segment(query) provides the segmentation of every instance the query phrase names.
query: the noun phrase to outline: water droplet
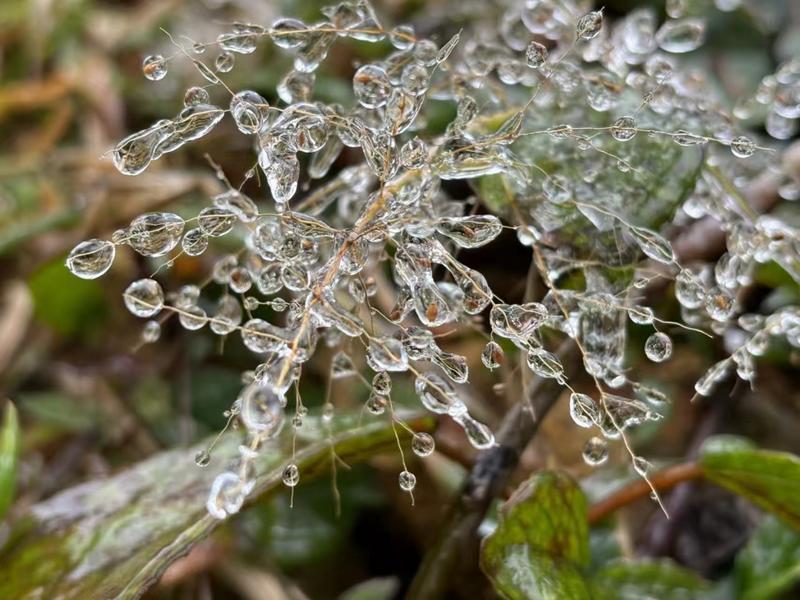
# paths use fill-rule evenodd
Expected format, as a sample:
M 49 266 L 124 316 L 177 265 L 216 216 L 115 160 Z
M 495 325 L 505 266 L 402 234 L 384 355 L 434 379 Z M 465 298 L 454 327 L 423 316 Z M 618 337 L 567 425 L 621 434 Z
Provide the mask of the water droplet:
M 486 425 L 474 419 L 466 412 L 465 406 L 460 414 L 451 414 L 454 420 L 463 428 L 468 440 L 473 447 L 480 450 L 486 449 L 495 445 L 495 438 L 490 428 Z
M 744 136 L 738 136 L 731 140 L 730 147 L 733 155 L 739 158 L 748 158 L 754 154 L 755 150 L 755 142 Z
M 526 62 L 529 67 L 537 69 L 544 65 L 548 58 L 548 50 L 544 45 L 533 40 L 527 47 L 525 53 Z
M 356 374 L 357 372 L 351 357 L 343 351 L 339 351 L 334 356 L 331 363 L 331 377 L 337 379 L 349 377 Z
M 171 213 L 146 213 L 135 218 L 127 230 L 127 242 L 137 252 L 145 256 L 158 257 L 166 254 L 175 248 L 180 241 L 185 224 L 184 220 L 178 215 Z
M 214 517 L 218 519 L 223 519 L 230 515 L 237 513 L 242 506 L 246 492 L 246 485 L 242 482 L 237 474 L 232 472 L 225 472 L 218 475 L 212 484 L 208 500 L 206 506 L 209 513 Z
M 367 363 L 372 370 L 377 371 L 384 371 L 400 372 L 408 370 L 408 357 L 405 349 L 399 340 L 392 338 L 372 339 L 367 350 Z
M 414 28 L 408 25 L 401 25 L 392 29 L 389 33 L 389 40 L 394 47 L 399 50 L 405 50 L 413 46 L 415 39 L 415 35 Z
M 190 330 L 197 330 L 203 327 L 206 323 L 208 319 L 205 310 L 195 305 L 182 306 L 179 315 L 179 321 L 184 328 Z
M 735 307 L 735 299 L 730 293 L 717 287 L 709 291 L 705 298 L 704 306 L 709 315 L 714 321 L 725 322 L 733 315 Z
M 167 73 L 167 63 L 165 58 L 159 54 L 146 56 L 142 63 L 142 68 L 144 76 L 151 81 L 158 81 L 164 78 Z
M 600 465 L 607 461 L 608 457 L 608 445 L 606 440 L 596 436 L 589 439 L 586 443 L 583 449 L 582 456 L 587 465 L 594 466 Z
M 409 471 L 403 470 L 399 475 L 398 479 L 400 488 L 406 492 L 411 492 L 415 488 L 417 480 L 415 475 Z
M 66 265 L 70 272 L 83 279 L 95 279 L 107 272 L 112 264 L 115 256 L 115 245 L 107 240 L 91 239 L 80 243 L 72 249 L 66 260 Z
M 504 353 L 500 345 L 493 341 L 489 341 L 483 349 L 481 356 L 481 360 L 484 366 L 489 369 L 492 370 L 500 366 L 500 361 L 503 360 Z
M 654 315 L 653 311 L 650 307 L 642 306 L 637 306 L 628 308 L 628 315 L 631 321 L 636 324 L 645 325 L 651 324 L 654 320 Z
M 585 428 L 590 428 L 600 421 L 600 411 L 597 405 L 591 397 L 585 394 L 573 392 L 570 396 L 569 403 L 569 410 L 572 420 L 579 426 Z
M 297 486 L 299 482 L 300 478 L 299 469 L 296 464 L 288 464 L 284 470 L 282 476 L 282 481 L 285 486 L 292 488 Z
M 184 253 L 190 256 L 197 256 L 202 254 L 208 248 L 208 237 L 204 231 L 201 228 L 197 227 L 192 229 L 191 229 L 185 233 L 181 242 L 181 247 Z
M 441 218 L 436 225 L 436 231 L 454 241 L 462 248 L 477 248 L 494 240 L 502 231 L 502 225 L 499 219 L 493 215 L 476 215 L 476 216 Z
M 276 46 L 285 49 L 293 49 L 302 46 L 306 41 L 309 36 L 309 29 L 307 25 L 298 19 L 288 18 L 280 18 L 274 22 L 270 30 L 270 34 Z
M 353 88 L 356 99 L 360 104 L 366 108 L 378 108 L 385 105 L 389 97 L 391 90 L 391 84 L 388 76 L 386 72 L 382 67 L 372 64 L 368 64 L 359 68 L 354 75 L 353 80 Z
M 652 466 L 647 460 L 640 456 L 635 456 L 632 461 L 633 467 L 637 474 L 638 474 L 642 477 L 646 477 Z
M 707 139 L 701 136 L 683 130 L 679 130 L 671 136 L 673 141 L 679 145 L 687 147 L 702 145 L 707 144 Z
M 198 215 L 197 221 L 200 229 L 208 236 L 219 237 L 224 235 L 230 232 L 236 222 L 236 215 L 231 211 L 226 208 L 215 206 L 203 208 Z
M 206 467 L 210 462 L 210 454 L 205 450 L 199 450 L 195 455 L 194 459 L 197 466 L 202 467 Z
M 392 381 L 390 375 L 384 371 L 380 371 L 373 376 L 372 383 L 372 388 L 373 392 L 380 395 L 387 396 L 390 394 L 392 387 Z
M 184 106 L 191 106 L 201 104 L 207 104 L 209 101 L 209 94 L 204 88 L 195 86 L 187 89 L 184 95 Z
M 632 139 L 637 134 L 635 118 L 628 116 L 621 116 L 613 123 L 611 130 L 611 135 L 618 141 L 624 142 Z
M 368 399 L 366 405 L 367 411 L 376 416 L 382 415 L 385 411 L 388 401 L 386 396 L 376 393 L 373 390 Z
M 261 95 L 253 91 L 247 90 L 236 93 L 231 99 L 230 108 L 231 114 L 239 130 L 245 134 L 255 134 L 262 130 L 267 124 L 269 104 Z
M 411 443 L 412 450 L 417 456 L 424 457 L 430 456 L 435 451 L 435 442 L 432 436 L 423 432 L 418 432 L 413 435 Z
M 684 53 L 692 51 L 700 47 L 704 41 L 705 35 L 705 23 L 702 19 L 689 18 L 684 19 L 672 20 L 666 21 L 657 32 L 656 39 L 660 48 L 671 53 Z
M 275 391 L 273 387 L 255 381 L 245 387 L 240 396 L 241 403 L 240 418 L 247 429 L 252 433 L 263 439 L 273 437 L 280 431 L 284 422 L 284 411 L 285 399 Z
M 662 332 L 656 332 L 647 338 L 644 348 L 646 356 L 653 362 L 662 362 L 668 360 L 672 353 L 672 342 L 669 336 Z
M 602 11 L 593 11 L 584 15 L 577 21 L 576 28 L 576 34 L 578 38 L 588 40 L 597 36 L 601 31 L 603 23 L 603 16 Z
M 126 289 L 123 295 L 124 302 L 129 311 L 136 316 L 144 318 L 151 317 L 159 313 L 163 306 L 164 300 L 164 295 L 161 287 L 154 279 L 140 279 L 130 284 Z
M 234 68 L 235 58 L 233 53 L 226 51 L 222 51 L 217 57 L 215 61 L 215 68 L 217 72 L 221 73 L 225 73 L 229 72 Z
M 144 343 L 152 343 L 156 342 L 159 338 L 161 334 L 161 327 L 158 321 L 152 320 L 146 323 L 142 331 L 141 338 Z

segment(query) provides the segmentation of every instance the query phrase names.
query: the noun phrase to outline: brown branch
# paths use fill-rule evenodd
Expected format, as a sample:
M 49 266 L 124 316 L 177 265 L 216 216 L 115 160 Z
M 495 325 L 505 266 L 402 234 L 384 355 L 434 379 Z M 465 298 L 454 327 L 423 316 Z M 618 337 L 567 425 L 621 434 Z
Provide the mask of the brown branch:
M 435 541 L 428 549 L 407 596 L 416 600 L 445 598 L 449 589 L 463 574 L 454 575 L 459 571 L 477 564 L 480 540 L 477 531 L 493 500 L 502 493 L 519 462 L 522 453 L 537 432 L 540 425 L 562 392 L 562 386 L 554 379 L 538 379 L 529 392 L 529 398 L 514 405 L 503 420 L 497 433 L 497 445 L 479 454 L 462 488 L 461 492 L 445 517 Z M 577 368 L 577 348 L 573 341 L 567 340 L 558 353 L 569 374 Z
M 645 480 L 639 479 L 615 492 L 608 497 L 590 507 L 588 515 L 588 520 L 590 525 L 596 524 L 617 510 L 638 500 L 650 496 L 651 488 Z M 664 492 L 683 482 L 700 479 L 703 477 L 703 470 L 697 463 L 689 462 L 666 468 L 650 477 L 651 485 L 659 492 Z

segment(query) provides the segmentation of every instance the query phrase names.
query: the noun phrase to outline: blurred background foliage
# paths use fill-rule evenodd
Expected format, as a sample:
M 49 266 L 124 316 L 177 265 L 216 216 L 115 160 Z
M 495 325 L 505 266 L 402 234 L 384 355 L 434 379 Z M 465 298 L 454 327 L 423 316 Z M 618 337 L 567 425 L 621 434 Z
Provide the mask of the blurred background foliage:
M 142 55 L 174 52 L 164 29 L 177 39 L 212 40 L 227 23 L 240 20 L 267 24 L 281 14 L 317 20 L 321 1 L 209 0 L 3 0 L 0 4 L 0 401 L 4 402 L 4 427 L 0 443 L 0 513 L 8 511 L 0 532 L 0 545 L 9 544 L 10 522 L 41 501 L 79 482 L 101 479 L 169 448 L 189 447 L 224 427 L 224 413 L 241 388 L 240 373 L 254 363 L 238 339 L 221 346 L 212 337 L 167 324 L 159 341 L 139 348 L 141 325 L 122 307 L 121 292 L 130 280 L 149 275 L 158 265 L 123 251 L 103 282 L 76 279 L 62 266 L 67 250 L 82 239 L 107 236 L 134 216 L 169 205 L 176 212 L 196 213 L 220 187 L 205 157 L 208 152 L 234 183 L 254 164 L 253 152 L 227 121 L 200 142 L 157 162 L 146 173 L 131 179 L 116 172 L 106 154 L 119 138 L 181 108 L 183 91 L 198 79 L 187 61 L 170 63 L 170 76 L 156 83 L 144 81 L 140 67 Z M 375 454 L 363 464 L 338 473 L 339 515 L 329 473 L 296 489 L 293 509 L 283 490 L 252 507 L 198 547 L 147 593 L 154 598 L 392 598 L 407 590 L 427 548 L 433 544 L 444 511 L 473 462 L 474 453 L 456 428 L 444 420 L 436 431 L 438 453 L 413 468 L 420 479 L 415 507 L 397 487 L 398 452 Z M 719 597 L 796 597 L 800 560 L 799 536 L 773 519 L 763 521 L 752 504 L 716 487 L 699 483 L 669 495 L 670 521 L 649 502 L 639 502 L 590 531 L 591 561 L 599 565 L 619 556 L 669 557 L 704 577 L 720 581 Z M 669 387 L 662 390 L 675 399 L 669 418 L 638 431 L 632 440 L 638 451 L 661 465 L 695 456 L 705 437 L 720 432 L 740 434 L 769 449 L 800 453 L 800 398 L 797 355 L 778 343 L 763 360 L 755 389 L 733 382 L 709 399 L 689 404 L 695 379 L 724 351 L 723 343 L 676 331 L 674 359 L 656 366 L 633 354 L 626 363 Z M 711 1 L 692 3 L 709 18 L 708 45 L 688 58 L 686 68 L 702 69 L 731 106 L 785 59 L 800 52 L 800 5 L 792 0 L 753 1 L 732 12 L 718 12 Z M 588 433 L 573 426 L 562 397 L 523 456 L 515 484 L 541 469 L 556 467 L 577 477 L 592 503 L 632 478 L 623 450 L 613 449 L 611 465 L 593 475 L 580 458 Z M 486 4 L 481 1 L 383 1 L 376 6 L 389 23 L 409 22 L 441 43 Z M 484 270 L 500 296 L 519 301 L 530 257 L 511 237 L 469 256 L 469 264 Z M 349 100 L 353 65 L 387 50 L 386 44 L 366 44 L 341 40 L 317 74 L 316 93 L 325 100 Z M 266 43 L 228 75 L 234 89 L 254 89 L 271 101 L 287 60 Z M 477 416 L 495 426 L 514 400 L 497 393 L 498 378 L 477 368 L 471 390 Z M 766 308 L 798 302 L 800 290 L 783 271 L 766 264 L 758 273 L 755 295 Z M 204 258 L 182 257 L 165 273 L 170 288 L 199 279 L 209 268 Z M 491 594 L 475 564 L 454 587 L 459 598 Z M 324 376 L 311 370 L 303 379 L 304 402 L 313 408 L 323 402 Z M 336 406 L 359 408 L 366 396 L 357 383 L 336 383 Z M 477 364 L 483 342 L 465 337 L 452 340 L 450 347 Z M 427 127 L 440 132 L 453 115 L 452 106 L 437 102 Z M 611 0 L 603 4 L 610 18 L 644 4 L 660 4 Z M 671 293 L 654 308 L 666 319 L 678 314 Z M 646 328 L 630 324 L 631 349 L 642 348 Z M 351 149 L 337 161 L 338 168 L 360 159 Z M 798 224 L 798 211 L 792 206 L 783 217 Z M 396 382 L 396 400 L 411 395 Z M 249 188 L 252 198 L 264 198 L 264 191 Z

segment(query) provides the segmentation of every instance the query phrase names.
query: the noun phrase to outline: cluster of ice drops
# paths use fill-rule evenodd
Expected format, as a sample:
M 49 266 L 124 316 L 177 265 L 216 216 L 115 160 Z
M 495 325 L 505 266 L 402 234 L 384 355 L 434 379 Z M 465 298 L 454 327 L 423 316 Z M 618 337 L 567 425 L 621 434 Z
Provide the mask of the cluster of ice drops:
M 161 80 L 174 60 L 192 61 L 201 86 L 188 88 L 179 114 L 123 139 L 113 150 L 113 162 L 123 174 L 136 175 L 165 154 L 207 134 L 227 115 L 251 141 L 259 163 L 245 177 L 267 182 L 268 197 L 257 202 L 230 184 L 192 219 L 165 212 L 142 214 L 108 240 L 92 239 L 75 246 L 66 263 L 76 276 L 92 280 L 108 271 L 120 246 L 150 257 L 200 256 L 222 235 L 243 240 L 240 252 L 215 258 L 209 283 L 225 290 L 212 310 L 201 297 L 202 287 L 188 285 L 167 294 L 155 278 L 135 280 L 122 294 L 128 310 L 147 321 L 144 340 L 158 340 L 161 319 L 174 314 L 186 330 L 208 328 L 220 337 L 236 333 L 259 359 L 228 414 L 247 431 L 237 465 L 215 479 L 207 506 L 219 519 L 238 511 L 254 484 L 254 460 L 261 446 L 283 428 L 288 396 L 295 407 L 290 427 L 302 429 L 306 412 L 298 393 L 291 394 L 319 342 L 334 349 L 330 379 L 358 376 L 371 387 L 365 410 L 400 422 L 391 402 L 392 374 L 410 374 L 422 405 L 459 423 L 473 446 L 483 450 L 496 444 L 491 429 L 471 416 L 461 387 L 469 381 L 468 359 L 440 348 L 437 335 L 460 327 L 488 338 L 481 361 L 491 371 L 507 361 L 512 346 L 535 376 L 554 379 L 571 390 L 570 412 L 577 425 L 598 430 L 583 452 L 588 464 L 602 464 L 608 455 L 607 440 L 619 438 L 629 426 L 660 418 L 666 395 L 632 380 L 623 365 L 627 319 L 655 329 L 644 345 L 647 358 L 658 363 L 671 357 L 672 343 L 665 326 L 643 302 L 650 280 L 672 277 L 687 326 L 721 334 L 734 327 L 747 338 L 730 357 L 713 367 L 696 385 L 704 395 L 734 367 L 742 379 L 754 378 L 753 357 L 764 352 L 770 336 L 780 334 L 800 346 L 800 313 L 791 307 L 768 317 L 738 314 L 736 293 L 749 283 L 754 263 L 777 259 L 797 276 L 797 233 L 773 218 L 742 214 L 720 181 L 703 172 L 677 218 L 691 219 L 714 213 L 729 233 L 728 252 L 715 266 L 679 266 L 669 241 L 627 212 L 623 197 L 635 197 L 645 185 L 631 141 L 645 137 L 667 144 L 671 151 L 714 157 L 715 171 L 758 153 L 759 145 L 734 132 L 729 120 L 673 71 L 673 56 L 699 47 L 705 30 L 698 19 L 669 19 L 659 28 L 651 11 L 639 9 L 610 28 L 581 1 L 529 0 L 502 12 L 493 38 L 464 31 L 438 42 L 417 36 L 412 26 L 385 27 L 367 2 L 342 3 L 322 10 L 325 21 L 309 24 L 283 17 L 270 26 L 238 23 L 212 43 L 177 48 L 174 56 L 149 55 L 142 66 L 148 80 Z M 492 292 L 484 275 L 458 261 L 459 251 L 487 245 L 506 229 L 514 230 L 522 246 L 533 247 L 534 262 L 547 289 L 540 302 L 505 303 Z M 392 44 L 386 58 L 353 69 L 353 106 L 314 101 L 315 70 L 340 38 Z M 223 81 L 238 55 L 250 54 L 266 39 L 293 56 L 293 68 L 278 82 L 278 107 L 253 90 L 233 92 Z M 509 202 L 484 215 L 475 199 L 452 200 L 442 188 L 442 180 L 499 181 Z M 552 341 L 570 337 L 579 347 L 584 368 L 598 386 L 594 396 L 574 391 Z M 424 137 L 426 108 L 432 100 L 455 104 L 455 117 L 442 134 Z M 361 149 L 364 161 L 327 174 L 345 147 Z M 592 239 L 614 238 L 613 256 L 606 247 L 583 248 L 568 241 L 578 231 Z M 541 164 L 537 152 L 549 153 L 558 164 L 578 166 L 575 178 Z M 419 457 L 433 453 L 433 437 L 416 432 L 411 447 Z M 362 347 L 372 379 L 365 379 L 344 347 Z M 394 308 L 382 313 L 376 296 L 381 286 L 393 290 Z M 295 487 L 302 473 L 293 460 L 284 470 L 283 483 Z M 405 468 L 399 475 L 400 488 L 411 493 L 417 478 Z M 628 266 L 631 276 L 620 284 L 603 268 Z M 277 323 L 251 317 L 262 305 L 270 307 Z M 646 478 L 648 462 L 631 454 L 634 468 Z M 298 194 L 299 182 L 321 180 L 309 194 Z M 227 108 L 213 103 L 210 92 L 226 98 Z M 572 124 L 556 125 L 548 115 L 560 115 Z M 333 406 L 324 405 L 323 421 L 333 419 Z M 582 284 L 561 285 L 579 272 Z M 310 155 L 303 175 L 298 156 Z

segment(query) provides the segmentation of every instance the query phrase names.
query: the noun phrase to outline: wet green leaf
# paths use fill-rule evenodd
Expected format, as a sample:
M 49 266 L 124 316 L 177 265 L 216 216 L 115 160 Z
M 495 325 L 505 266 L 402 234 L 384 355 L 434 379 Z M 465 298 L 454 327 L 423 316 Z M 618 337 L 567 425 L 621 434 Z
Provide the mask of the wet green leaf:
M 719 436 L 709 439 L 703 446 L 700 463 L 708 480 L 746 498 L 763 509 L 776 515 L 794 527 L 800 530 L 800 504 L 797 499 L 800 495 L 800 458 L 792 454 L 755 448 L 745 441 L 731 436 Z
M 619 560 L 607 564 L 594 575 L 593 580 L 595 597 L 610 600 L 640 600 L 644 598 L 657 598 L 661 600 L 684 600 L 705 597 L 711 588 L 710 584 L 693 573 L 666 560 L 656 561 L 629 561 Z
M 744 549 L 737 555 L 735 569 L 737 585 L 743 600 L 762 600 L 774 598 L 800 580 L 800 534 L 773 517 L 768 517 L 760 525 Z
M 547 472 L 535 476 L 521 485 L 502 509 L 497 528 L 483 543 L 481 553 L 482 567 L 500 594 L 510 599 L 536 598 L 544 600 L 568 598 L 576 600 L 590 597 L 589 589 L 581 571 L 588 565 L 589 557 L 588 529 L 586 515 L 586 500 L 579 488 L 566 474 Z
M 234 433 L 225 436 L 215 450 L 209 467 L 201 468 L 194 465 L 194 454 L 204 446 L 171 450 L 157 455 L 108 479 L 93 481 L 74 487 L 32 507 L 27 515 L 15 523 L 0 556 L 0 598 L 138 598 L 155 582 L 169 565 L 189 552 L 193 545 L 207 536 L 221 523 L 207 514 L 205 504 L 212 480 L 237 456 L 241 437 Z M 358 415 L 343 415 L 334 420 L 329 438 L 318 419 L 308 418 L 303 427 L 303 442 L 295 455 L 303 481 L 330 471 L 331 443 L 338 455 L 349 464 L 364 460 L 396 444 L 390 421 L 365 420 L 361 423 Z M 257 480 L 249 501 L 282 491 L 281 474 L 291 446 L 292 429 L 286 426 L 281 437 L 263 450 L 256 461 Z M 418 412 L 401 415 L 415 429 L 430 429 L 431 421 Z M 303 494 L 302 485 L 294 494 Z
M 17 411 L 13 403 L 7 401 L 4 413 L 2 427 L 0 431 L 0 519 L 2 519 L 13 501 L 16 487 L 16 470 L 19 451 L 19 427 Z

